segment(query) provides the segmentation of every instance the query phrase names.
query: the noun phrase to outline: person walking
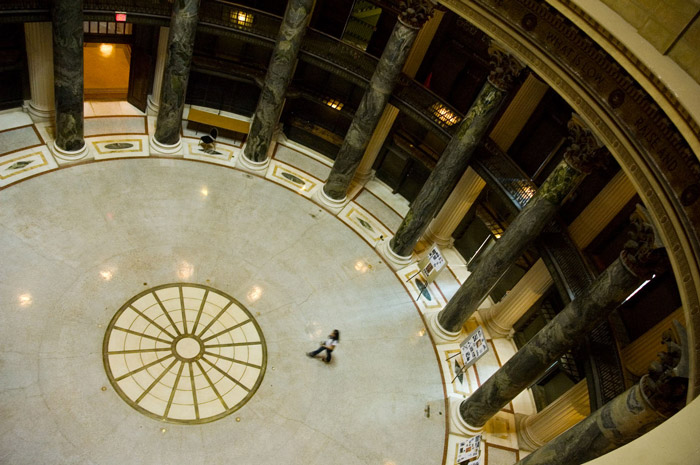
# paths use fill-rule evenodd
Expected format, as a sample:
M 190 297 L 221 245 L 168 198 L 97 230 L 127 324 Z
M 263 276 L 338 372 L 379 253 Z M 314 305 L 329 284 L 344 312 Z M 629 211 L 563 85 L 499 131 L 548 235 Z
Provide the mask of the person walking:
M 325 363 L 329 363 L 331 359 L 331 354 L 334 349 L 338 345 L 340 336 L 338 330 L 334 329 L 332 333 L 329 335 L 327 340 L 321 344 L 321 345 L 317 350 L 307 353 L 307 356 L 314 358 L 323 351 L 326 351 Z

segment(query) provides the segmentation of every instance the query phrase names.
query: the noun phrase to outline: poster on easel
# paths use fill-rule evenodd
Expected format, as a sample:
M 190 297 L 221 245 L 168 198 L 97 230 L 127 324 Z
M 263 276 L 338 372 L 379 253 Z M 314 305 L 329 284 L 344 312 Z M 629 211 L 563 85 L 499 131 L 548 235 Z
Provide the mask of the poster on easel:
M 477 458 L 480 453 L 481 435 L 477 435 L 473 437 L 460 442 L 458 445 L 458 450 L 456 462 L 459 464 L 466 463 L 468 460 Z M 469 462 L 471 465 L 476 462 Z
M 460 349 L 465 369 L 472 365 L 489 350 L 483 331 L 481 327 L 477 327 L 460 345 Z
M 445 266 L 446 262 L 437 245 L 433 244 L 427 255 L 418 262 L 420 273 L 427 285 L 428 284 L 432 283 Z

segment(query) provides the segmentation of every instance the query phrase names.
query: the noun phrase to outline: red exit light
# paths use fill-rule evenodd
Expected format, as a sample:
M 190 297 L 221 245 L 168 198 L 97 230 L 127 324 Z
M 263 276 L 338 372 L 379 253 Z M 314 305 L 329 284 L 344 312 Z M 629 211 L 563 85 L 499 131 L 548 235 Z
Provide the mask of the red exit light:
M 127 13 L 115 13 L 115 18 L 116 22 L 126 22 L 127 15 L 125 14 Z

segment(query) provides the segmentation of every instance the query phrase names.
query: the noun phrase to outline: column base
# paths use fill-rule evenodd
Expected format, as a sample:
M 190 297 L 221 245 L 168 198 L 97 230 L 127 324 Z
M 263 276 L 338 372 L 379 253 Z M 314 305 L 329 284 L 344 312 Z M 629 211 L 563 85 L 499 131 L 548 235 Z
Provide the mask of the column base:
M 493 316 L 496 309 L 493 305 L 487 309 L 483 309 L 477 310 L 482 318 L 483 323 L 487 330 L 489 334 L 492 338 L 512 338 L 514 332 L 514 328 L 504 328 L 494 321 Z
M 429 226 L 426 231 L 424 235 L 425 240 L 430 243 L 434 243 L 440 247 L 443 248 L 451 247 L 455 240 L 451 237 L 447 238 L 441 237 L 437 235 L 433 232 Z
M 349 202 L 347 195 L 342 198 L 344 199 L 337 200 L 332 198 L 327 195 L 322 186 L 312 195 L 312 200 L 318 204 L 329 210 L 334 214 L 338 214 Z
M 475 436 L 483 432 L 484 428 L 483 426 L 477 427 L 470 425 L 465 421 L 461 415 L 459 409 L 462 401 L 464 400 L 450 398 L 449 407 L 449 425 L 450 433 L 471 437 Z
M 440 311 L 427 315 L 428 327 L 435 340 L 435 344 L 444 343 L 453 343 L 459 341 L 462 331 L 455 332 L 449 331 L 442 327 L 438 319 L 439 312 Z
M 24 107 L 24 108 L 31 118 L 35 123 L 51 121 L 55 118 L 55 110 L 51 110 L 43 109 L 37 107 L 30 101 L 26 101 Z
M 270 159 L 269 157 L 265 160 L 261 162 L 256 162 L 249 159 L 245 156 L 243 149 L 238 157 L 237 166 L 238 167 L 243 170 L 259 176 L 264 176 L 270 163 Z
M 54 140 L 51 145 L 51 150 L 55 157 L 61 160 L 66 161 L 76 161 L 85 158 L 89 152 L 87 143 L 84 141 L 83 147 L 75 151 L 71 151 L 65 150 L 59 147 Z
M 533 451 L 544 445 L 535 440 L 532 436 L 529 435 L 525 423 L 529 416 L 527 415 L 516 413 L 515 416 L 516 428 L 518 444 L 519 449 L 529 451 Z
M 151 154 L 158 155 L 182 155 L 182 150 L 183 146 L 181 138 L 180 140 L 179 138 L 177 143 L 172 145 L 168 144 L 164 144 L 158 141 L 154 136 L 149 137 L 149 143 Z
M 155 101 L 152 95 L 148 95 L 147 102 L 147 112 L 146 110 L 147 115 L 151 116 L 155 116 L 158 114 L 159 108 L 159 103 Z
M 390 267 L 395 271 L 397 271 L 411 264 L 412 259 L 412 255 L 408 256 L 402 256 L 395 253 L 392 249 L 390 243 L 392 238 L 388 237 L 383 241 L 379 242 L 376 247 L 377 252 L 382 256 Z

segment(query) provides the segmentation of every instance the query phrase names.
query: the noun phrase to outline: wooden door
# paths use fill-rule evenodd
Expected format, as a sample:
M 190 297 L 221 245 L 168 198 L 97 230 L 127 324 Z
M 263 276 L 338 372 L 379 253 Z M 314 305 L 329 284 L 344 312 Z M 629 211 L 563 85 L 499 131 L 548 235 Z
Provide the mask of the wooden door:
M 133 37 L 133 41 L 131 51 L 131 57 L 127 101 L 143 112 L 146 112 L 148 95 L 152 88 L 157 50 L 158 32 L 158 27 L 146 25 L 134 24 L 132 33 Z

